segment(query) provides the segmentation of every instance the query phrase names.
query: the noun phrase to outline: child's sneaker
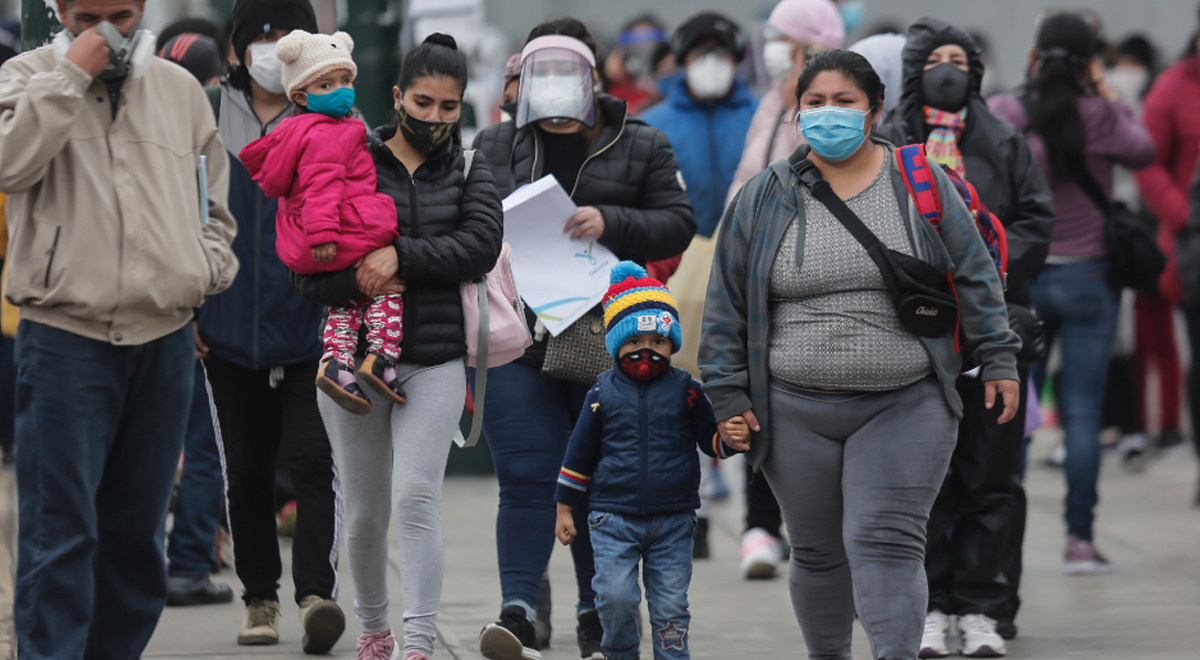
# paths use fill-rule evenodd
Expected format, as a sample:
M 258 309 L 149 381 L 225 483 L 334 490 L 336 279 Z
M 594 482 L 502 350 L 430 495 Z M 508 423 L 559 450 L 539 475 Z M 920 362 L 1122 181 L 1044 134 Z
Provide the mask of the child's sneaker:
M 577 642 L 582 660 L 604 660 L 605 656 L 601 647 L 603 631 L 598 612 L 594 610 L 577 615 Z
M 371 403 L 356 381 L 354 372 L 334 360 L 321 364 L 316 381 L 316 387 L 328 396 L 336 403 L 346 411 L 356 415 L 368 415 L 371 410 Z
M 388 360 L 375 354 L 368 354 L 359 367 L 358 373 L 372 389 L 387 400 L 399 405 L 406 405 L 406 394 L 396 374 L 395 365 Z

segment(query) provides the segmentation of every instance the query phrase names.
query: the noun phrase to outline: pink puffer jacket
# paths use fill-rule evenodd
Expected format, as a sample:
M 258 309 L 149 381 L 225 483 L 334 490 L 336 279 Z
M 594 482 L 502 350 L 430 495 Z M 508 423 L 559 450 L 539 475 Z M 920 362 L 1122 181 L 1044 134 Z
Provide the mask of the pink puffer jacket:
M 277 235 L 276 250 L 282 262 L 291 270 L 305 274 L 340 270 L 350 267 L 365 254 L 388 245 L 398 236 L 395 202 L 389 196 L 376 192 L 376 172 L 373 160 L 367 148 L 366 128 L 362 120 L 350 118 L 335 119 L 311 111 L 288 118 L 266 136 L 246 146 L 239 156 L 251 176 L 269 197 L 282 198 L 277 215 Z M 312 247 L 333 242 L 337 244 L 336 256 L 331 263 L 318 263 L 312 256 Z

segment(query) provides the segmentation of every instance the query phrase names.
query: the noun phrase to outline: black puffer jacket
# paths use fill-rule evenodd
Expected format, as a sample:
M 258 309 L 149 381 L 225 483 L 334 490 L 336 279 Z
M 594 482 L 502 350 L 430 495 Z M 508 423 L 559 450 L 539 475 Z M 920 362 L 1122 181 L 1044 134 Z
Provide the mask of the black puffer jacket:
M 576 189 L 569 192 L 577 206 L 594 206 L 602 212 L 606 230 L 598 241 L 621 259 L 639 263 L 670 258 L 680 254 L 687 248 L 697 228 L 669 140 L 658 130 L 627 114 L 625 102 L 601 95 L 596 102 L 606 124 L 581 169 Z M 540 158 L 541 142 L 532 124 L 518 130 L 510 120 L 485 129 L 475 138 L 475 147 L 483 152 L 492 166 L 500 193 L 503 198 L 520 186 L 544 177 L 544 158 Z
M 634 261 L 643 265 L 650 261 L 668 259 L 685 251 L 696 232 L 696 225 L 673 151 L 666 135 L 627 113 L 626 103 L 607 96 L 599 96 L 596 103 L 605 125 L 581 169 L 575 189 L 568 192 L 577 206 L 594 206 L 602 213 L 606 228 L 599 241 L 620 259 Z M 544 177 L 543 147 L 537 130 L 531 124 L 517 130 L 512 120 L 489 127 L 477 135 L 474 144 L 492 163 L 500 195 L 506 196 L 519 187 Z M 547 338 L 528 348 L 519 362 L 538 368 L 542 366 Z M 537 320 L 526 305 L 527 319 L 532 330 Z
M 477 152 L 465 182 L 463 172 L 465 163 L 462 148 L 449 142 L 434 152 L 412 176 L 383 142 L 394 136 L 396 127 L 382 127 L 372 136 L 369 147 L 376 166 L 378 190 L 396 200 L 399 236 L 394 243 L 399 259 L 398 277 L 408 285 L 404 297 L 402 362 L 434 366 L 467 355 L 459 283 L 480 279 L 495 266 L 502 244 L 502 206 L 485 156 Z M 362 297 L 352 268 L 335 273 L 308 275 L 291 274 L 294 287 L 307 299 L 331 307 Z
M 981 50 L 969 34 L 941 20 L 926 18 L 911 25 L 903 55 L 904 86 L 899 108 L 890 122 L 880 128 L 879 136 L 897 145 L 925 143 L 930 135 L 924 120 L 922 76 L 927 58 L 934 49 L 947 44 L 957 44 L 967 52 L 969 66 L 970 84 L 966 123 L 958 144 L 963 155 L 966 179 L 976 187 L 981 200 L 1005 227 L 1009 245 L 1009 274 L 1006 298 L 1011 302 L 1029 305 L 1029 286 L 1037 277 L 1047 256 L 1055 219 L 1052 193 L 1035 156 L 1023 136 L 1015 127 L 993 115 L 980 95 L 984 67 Z

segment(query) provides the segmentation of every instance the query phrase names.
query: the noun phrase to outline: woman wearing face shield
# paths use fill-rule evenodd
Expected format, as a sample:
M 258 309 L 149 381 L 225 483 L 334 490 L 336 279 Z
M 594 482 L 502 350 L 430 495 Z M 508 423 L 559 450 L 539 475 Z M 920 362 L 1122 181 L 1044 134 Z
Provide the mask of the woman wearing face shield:
M 794 121 L 795 107 L 795 85 L 807 59 L 817 52 L 841 46 L 846 34 L 838 8 L 831 0 L 782 0 L 772 11 L 767 22 L 763 55 L 767 72 L 773 82 L 771 89 L 763 96 L 750 125 L 741 159 L 727 192 L 727 202 L 753 176 L 767 167 L 771 162 L 787 157 L 804 141 Z
M 911 25 L 904 53 L 904 91 L 896 117 L 882 128 L 879 135 L 897 145 L 923 143 L 930 159 L 951 168 L 974 185 L 983 203 L 1003 224 L 1008 240 L 1009 267 L 1005 299 L 1010 305 L 1032 306 L 1030 287 L 1044 263 L 1054 225 L 1053 197 L 1037 160 L 1021 132 L 991 113 L 979 93 L 983 74 L 982 52 L 970 34 L 941 20 L 926 18 Z M 985 385 L 970 371 L 959 377 L 956 387 L 965 404 L 952 464 L 930 517 L 926 563 L 931 593 L 924 651 L 927 656 L 945 656 L 950 617 L 957 616 L 963 654 L 973 658 L 1005 654 L 1005 641 L 997 632 L 997 621 L 1009 626 L 1016 615 L 1009 603 L 1010 584 L 1000 576 L 1006 538 L 1023 531 L 1025 498 L 1019 480 L 1024 434 L 1024 409 L 1013 424 L 996 425 L 996 412 L 984 408 L 981 394 Z M 1026 381 L 1026 368 L 1020 368 L 1021 380 Z
M 515 120 L 487 128 L 476 137 L 475 144 L 492 164 L 501 196 L 552 173 L 580 209 L 562 230 L 573 237 L 599 241 L 619 258 L 641 263 L 669 258 L 684 252 L 695 233 L 695 222 L 667 136 L 629 115 L 625 103 L 593 91 L 596 81 L 594 40 L 579 20 L 561 19 L 541 24 L 530 33 L 524 52 Z M 569 436 L 589 387 L 542 375 L 547 337 L 538 332 L 534 344 L 519 361 L 490 371 L 484 427 L 501 485 L 497 537 L 502 592 L 501 617 L 482 632 L 481 651 L 492 660 L 516 660 L 538 657 L 533 623 L 542 576 L 553 549 L 556 512 L 553 498 L 557 475 Z M 582 658 L 599 655 L 601 632 L 591 582 L 594 572 L 589 540 L 572 544 L 579 592 L 577 635 Z M 576 508 L 576 528 L 586 536 L 586 506 Z M 535 328 L 536 320 L 529 312 L 529 328 Z
M 920 336 L 903 324 L 877 265 L 823 202 L 816 199 L 786 160 L 777 162 L 745 184 L 730 206 L 720 226 L 705 312 L 700 357 L 706 390 L 720 421 L 742 416 L 755 431 L 747 459 L 765 475 L 781 506 L 791 545 L 790 590 L 810 658 L 848 658 L 856 612 L 871 640 L 871 657 L 886 660 L 914 660 L 918 654 L 928 593 L 923 565 L 927 518 L 949 464 L 964 403 L 955 387 L 962 363 L 953 327 L 934 339 Z M 916 213 L 890 144 L 871 139 L 883 105 L 884 85 L 864 57 L 848 51 L 834 50 L 816 54 L 803 69 L 796 90 L 801 128 L 807 141 L 790 159 L 811 164 L 845 206 L 889 249 L 915 257 L 950 276 L 957 291 L 959 323 L 982 367 L 985 407 L 1000 413 L 999 423 L 1015 417 L 1020 400 L 1015 355 L 1021 344 L 1008 326 L 999 276 L 966 206 L 941 170 L 929 170 L 943 206 L 938 230 Z

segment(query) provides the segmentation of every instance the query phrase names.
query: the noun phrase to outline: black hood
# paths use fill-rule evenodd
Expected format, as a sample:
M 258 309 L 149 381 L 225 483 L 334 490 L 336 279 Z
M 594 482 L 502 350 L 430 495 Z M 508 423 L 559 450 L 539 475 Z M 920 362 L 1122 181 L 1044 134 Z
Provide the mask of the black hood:
M 942 20 L 933 18 L 923 18 L 912 24 L 909 30 L 906 44 L 902 53 L 903 69 L 903 90 L 897 120 L 907 124 L 909 133 L 914 136 L 924 136 L 924 117 L 923 76 L 925 64 L 930 54 L 939 47 L 949 44 L 960 45 L 967 54 L 970 80 L 968 105 L 975 98 L 979 98 L 984 70 L 981 49 L 969 33 Z

